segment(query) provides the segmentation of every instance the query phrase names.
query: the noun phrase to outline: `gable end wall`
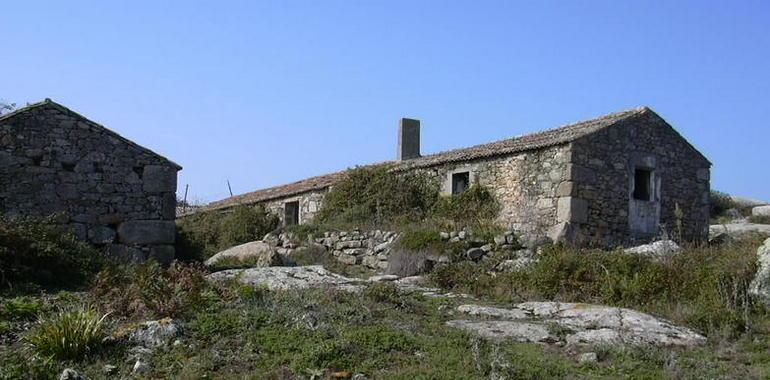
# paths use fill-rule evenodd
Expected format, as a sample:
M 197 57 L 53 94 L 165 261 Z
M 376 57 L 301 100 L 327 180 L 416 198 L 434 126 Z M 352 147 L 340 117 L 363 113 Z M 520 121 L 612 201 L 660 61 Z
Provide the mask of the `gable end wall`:
M 579 239 L 581 244 L 597 245 L 607 247 L 636 244 L 656 237 L 667 236 L 676 240 L 700 242 L 707 238 L 709 219 L 710 164 L 669 125 L 662 119 L 653 114 L 646 114 L 625 121 L 574 142 L 573 162 L 574 170 L 575 196 L 588 202 L 588 219 L 580 227 Z M 654 166 L 660 225 L 654 236 L 632 229 L 634 217 L 632 190 L 634 167 L 639 166 Z M 677 205 L 681 210 L 682 219 L 678 219 L 675 212 Z
M 106 248 L 115 255 L 130 260 L 142 260 L 151 255 L 161 261 L 168 261 L 174 254 L 177 166 L 135 145 L 122 140 L 100 126 L 78 115 L 53 105 L 49 104 L 30 108 L 0 121 L 0 215 L 8 217 L 47 217 L 53 214 L 60 214 L 56 221 L 68 228 L 76 237 Z

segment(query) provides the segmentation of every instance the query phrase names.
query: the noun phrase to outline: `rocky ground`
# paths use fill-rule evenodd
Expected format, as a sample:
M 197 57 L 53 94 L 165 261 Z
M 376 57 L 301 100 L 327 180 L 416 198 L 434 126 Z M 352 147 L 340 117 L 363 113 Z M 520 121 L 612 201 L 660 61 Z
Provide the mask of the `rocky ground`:
M 20 297 L 9 294 L 0 299 L 0 378 L 116 379 L 120 378 L 397 379 L 684 378 L 770 378 L 770 321 L 764 308 L 770 304 L 770 238 L 759 246 L 753 245 L 745 252 L 756 266 L 751 283 L 744 284 L 755 303 L 744 303 L 736 284 L 717 279 L 717 293 L 702 292 L 705 297 L 717 294 L 735 305 L 748 305 L 741 313 L 701 314 L 691 311 L 700 300 L 646 301 L 641 293 L 634 302 L 641 308 L 620 307 L 626 299 L 603 305 L 595 302 L 562 302 L 567 294 L 573 299 L 614 299 L 611 294 L 580 295 L 586 284 L 596 280 L 577 263 L 555 263 L 570 274 L 557 283 L 556 297 L 520 295 L 502 297 L 498 292 L 515 292 L 516 277 L 531 270 L 543 257 L 536 248 L 497 262 L 490 248 L 459 266 L 452 276 L 471 276 L 472 288 L 450 287 L 436 275 L 401 276 L 371 272 L 383 261 L 377 257 L 386 248 L 372 248 L 373 265 L 358 271 L 335 260 L 322 265 L 287 265 L 285 253 L 300 254 L 298 246 L 281 253 L 265 242 L 247 243 L 222 252 L 208 270 L 194 266 L 153 272 L 143 268 L 130 273 L 122 282 L 112 279 L 86 292 L 32 291 Z M 96 351 L 81 359 L 49 360 L 33 354 L 25 336 L 36 326 L 35 316 L 48 314 L 89 304 L 101 311 L 110 310 L 106 317 L 106 336 Z M 627 263 L 650 262 L 655 271 L 671 267 L 672 258 L 697 254 L 692 249 L 664 240 L 606 255 L 632 255 Z M 725 252 L 746 246 L 743 239 L 765 232 L 766 225 L 739 221 L 712 226 L 712 244 Z M 616 282 L 597 291 L 625 293 L 634 288 L 649 289 L 664 277 L 615 273 L 622 265 L 607 268 L 599 262 L 599 272 Z M 349 255 L 346 249 L 363 249 L 346 242 L 336 256 Z M 551 286 L 554 279 L 535 277 L 539 287 Z M 737 331 L 723 332 L 707 326 L 738 326 Z M 693 270 L 708 270 L 694 259 Z M 336 247 L 341 240 L 316 243 Z M 498 239 L 500 246 L 509 244 L 506 236 Z M 393 236 L 380 234 L 390 242 Z

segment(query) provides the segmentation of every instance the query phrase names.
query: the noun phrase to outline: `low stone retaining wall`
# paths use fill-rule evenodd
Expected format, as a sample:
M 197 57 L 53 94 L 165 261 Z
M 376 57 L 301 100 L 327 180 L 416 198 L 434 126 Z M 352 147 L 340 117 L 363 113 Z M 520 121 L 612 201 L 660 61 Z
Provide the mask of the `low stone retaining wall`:
M 323 238 L 316 238 L 315 242 L 322 245 L 340 262 L 350 265 L 363 265 L 369 268 L 380 270 L 385 270 L 388 266 L 388 260 L 392 245 L 397 240 L 399 235 L 395 232 L 378 230 L 372 231 L 361 231 L 356 230 L 350 231 L 329 232 L 325 233 Z
M 323 237 L 317 237 L 311 241 L 301 242 L 305 240 L 284 232 L 278 236 L 270 235 L 266 236 L 265 240 L 276 246 L 281 255 L 290 256 L 295 249 L 311 244 L 315 244 L 324 248 L 339 261 L 348 265 L 361 265 L 379 271 L 387 270 L 393 245 L 400 236 L 398 232 L 377 230 L 369 231 L 354 230 L 350 231 L 334 231 L 324 233 Z M 448 243 L 467 242 L 468 248 L 464 258 L 470 260 L 477 261 L 491 255 L 496 251 L 505 250 L 513 250 L 518 248 L 518 240 L 513 231 L 508 231 L 496 237 L 490 241 L 474 237 L 471 231 L 461 230 L 462 231 L 440 232 L 441 239 Z M 449 258 L 440 253 L 439 257 L 431 257 L 428 261 L 448 262 Z

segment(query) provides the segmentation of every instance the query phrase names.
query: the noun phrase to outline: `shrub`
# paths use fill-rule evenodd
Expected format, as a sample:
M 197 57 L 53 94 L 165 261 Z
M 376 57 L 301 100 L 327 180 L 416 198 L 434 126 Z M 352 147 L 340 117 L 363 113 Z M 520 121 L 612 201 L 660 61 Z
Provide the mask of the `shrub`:
M 152 260 L 137 266 L 110 267 L 98 274 L 88 295 L 94 303 L 101 304 L 103 308 L 118 315 L 135 316 L 171 317 L 180 315 L 202 303 L 204 292 L 207 288 L 207 283 L 204 276 L 205 272 L 201 266 L 175 262 L 168 269 L 164 269 L 156 262 Z
M 0 288 L 31 282 L 45 286 L 79 286 L 85 284 L 104 264 L 104 257 L 102 253 L 86 243 L 77 241 L 73 235 L 62 231 L 63 227 L 54 225 L 54 217 L 41 220 L 28 219 L 11 221 L 0 218 Z
M 378 303 L 387 304 L 401 310 L 413 310 L 416 305 L 408 297 L 401 293 L 396 285 L 391 283 L 375 283 L 368 286 L 364 289 L 364 297 L 371 302 Z
M 322 207 L 318 215 L 319 221 L 335 225 L 345 226 L 378 225 L 420 220 L 428 213 L 438 197 L 438 184 L 425 174 L 413 172 L 401 173 L 393 173 L 389 165 L 380 165 L 355 168 L 349 170 L 346 177 L 338 183 L 325 195 Z
M 427 267 L 429 255 L 437 256 L 444 253 L 443 252 L 448 245 L 441 239 L 440 234 L 437 230 L 427 227 L 416 226 L 412 225 L 405 228 L 397 242 L 391 250 L 388 260 L 388 273 L 397 275 L 401 277 L 417 275 L 431 268 Z
M 430 274 L 430 278 L 437 286 L 508 302 L 518 302 L 535 299 L 605 304 L 661 314 L 676 322 L 685 324 L 710 334 L 736 335 L 751 330 L 753 320 L 761 317 L 762 313 L 748 295 L 748 287 L 756 271 L 756 247 L 761 244 L 757 239 L 715 247 L 695 247 L 686 249 L 676 256 L 660 262 L 622 252 L 584 251 L 558 246 L 547 248 L 539 256 L 539 260 L 527 271 L 497 274 L 488 274 L 488 267 L 467 262 L 451 264 L 437 268 Z
M 740 206 L 733 201 L 731 197 L 727 194 L 716 190 L 712 190 L 710 196 L 710 214 L 712 218 L 715 218 L 723 215 L 728 210 L 734 208 L 740 208 Z
M 419 250 L 437 250 L 442 249 L 445 245 L 441 238 L 439 231 L 431 228 L 413 226 L 409 226 L 403 231 L 398 242 L 398 246 L 405 249 L 418 251 Z
M 101 343 L 105 335 L 103 323 L 107 315 L 99 316 L 94 309 L 78 309 L 69 311 L 64 311 L 49 317 L 40 320 L 35 328 L 24 338 L 34 349 L 37 354 L 46 357 L 51 357 L 61 360 L 73 360 L 80 359 L 97 348 Z
M 36 316 L 43 306 L 40 301 L 31 297 L 17 297 L 4 300 L 0 299 L 0 320 L 10 320 L 14 321 L 23 320 L 28 320 Z
M 500 206 L 490 191 L 485 187 L 478 184 L 473 184 L 470 188 L 462 193 L 450 196 L 442 197 L 436 202 L 432 210 L 432 215 L 438 219 L 449 223 L 455 228 L 461 228 L 467 226 L 481 225 L 490 220 L 494 219 L 499 214 Z
M 269 212 L 263 206 L 250 206 L 242 205 L 224 213 L 216 212 L 203 212 L 184 217 L 177 222 L 177 240 L 176 247 L 177 257 L 184 261 L 192 261 L 205 259 L 222 250 L 241 244 L 262 239 L 267 233 L 275 230 L 279 224 L 279 218 Z

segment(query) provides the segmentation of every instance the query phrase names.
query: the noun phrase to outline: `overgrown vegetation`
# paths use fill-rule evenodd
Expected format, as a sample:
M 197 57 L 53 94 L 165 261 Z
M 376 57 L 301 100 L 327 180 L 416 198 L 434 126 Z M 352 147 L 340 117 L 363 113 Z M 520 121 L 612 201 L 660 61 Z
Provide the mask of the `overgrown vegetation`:
M 102 271 L 97 275 L 88 295 L 93 304 L 99 305 L 101 309 L 113 315 L 134 318 L 159 318 L 180 316 L 202 304 L 209 286 L 204 277 L 205 272 L 200 265 L 175 262 L 166 270 L 154 261 L 149 261 L 140 265 L 134 266 L 111 266 Z
M 457 230 L 466 227 L 472 227 L 485 226 L 498 215 L 500 209 L 500 205 L 488 189 L 478 184 L 473 184 L 465 191 L 457 195 L 451 196 L 440 197 L 432 209 L 431 216 L 443 224 L 447 225 L 451 229 Z
M 45 286 L 83 286 L 106 263 L 103 254 L 86 243 L 78 241 L 70 234 L 63 231 L 63 227 L 54 224 L 55 217 L 42 220 L 25 219 L 11 221 L 0 218 L 0 289 L 30 283 Z
M 356 168 L 349 170 L 346 178 L 336 184 L 324 198 L 323 204 L 318 216 L 318 222 L 339 226 L 351 226 L 359 227 L 406 223 L 422 220 L 438 199 L 438 184 L 426 176 L 417 172 L 393 173 L 389 165 L 379 165 Z
M 751 339 L 687 350 L 605 346 L 585 348 L 599 354 L 599 363 L 580 364 L 569 354 L 558 348 L 507 341 L 486 341 L 446 326 L 444 321 L 458 317 L 451 312 L 462 300 L 425 298 L 417 293 L 406 293 L 391 284 L 373 284 L 356 293 L 324 288 L 271 292 L 261 288 L 242 286 L 232 282 L 215 291 L 207 291 L 199 307 L 175 320 L 182 328 L 181 343 L 158 348 L 150 355 L 151 371 L 146 378 L 254 378 L 267 379 L 332 378 L 360 373 L 370 378 L 405 379 L 455 379 L 490 378 L 532 379 L 549 378 L 761 378 L 769 374 L 766 353 L 770 346 L 767 336 L 756 335 Z M 106 362 L 117 366 L 116 378 L 130 378 L 134 361 L 126 361 L 129 349 L 116 342 L 91 340 L 89 354 L 72 356 L 68 361 L 48 360 L 43 357 L 50 354 L 22 349 L 21 343 L 0 347 L 0 378 L 27 378 L 56 379 L 63 368 L 74 368 L 89 378 L 103 378 Z M 104 334 L 120 326 L 108 323 L 102 325 Z M 84 322 L 100 318 L 101 312 L 88 315 Z
M 718 247 L 689 248 L 682 253 L 662 262 L 621 252 L 583 251 L 556 246 L 545 249 L 531 270 L 495 275 L 489 274 L 486 266 L 463 262 L 436 268 L 430 277 L 438 286 L 504 302 L 520 302 L 528 300 L 550 300 L 604 304 L 630 308 L 659 314 L 679 323 L 696 328 L 711 335 L 720 334 L 735 337 L 750 331 L 755 318 L 764 318 L 764 312 L 754 306 L 747 292 L 749 284 L 756 271 L 756 250 L 760 243 L 757 239 Z
M 477 228 L 481 226 L 489 226 L 500 210 L 500 206 L 488 189 L 478 184 L 474 184 L 467 190 L 454 196 L 439 196 L 439 182 L 424 172 L 395 172 L 387 165 L 354 168 L 348 171 L 348 176 L 339 183 L 325 196 L 322 208 L 316 221 L 316 227 L 304 227 L 303 236 L 325 228 L 388 228 L 401 230 L 405 226 L 417 225 L 448 229 Z
M 62 311 L 52 316 L 41 318 L 33 330 L 25 336 L 25 341 L 29 343 L 37 354 L 44 358 L 51 358 L 59 360 L 75 360 L 80 359 L 100 346 L 105 335 L 104 326 L 105 315 L 100 315 L 94 309 L 86 308 L 80 308 L 73 310 Z
M 266 210 L 261 206 L 253 206 L 241 205 L 225 212 L 204 212 L 193 214 L 177 221 L 177 241 L 176 248 L 177 258 L 186 261 L 203 260 L 222 250 L 241 244 L 262 239 L 266 234 L 275 230 L 279 225 L 279 218 Z

